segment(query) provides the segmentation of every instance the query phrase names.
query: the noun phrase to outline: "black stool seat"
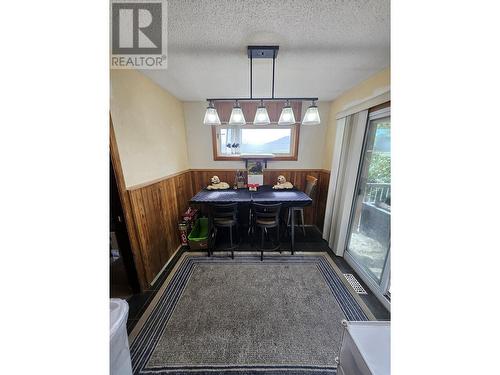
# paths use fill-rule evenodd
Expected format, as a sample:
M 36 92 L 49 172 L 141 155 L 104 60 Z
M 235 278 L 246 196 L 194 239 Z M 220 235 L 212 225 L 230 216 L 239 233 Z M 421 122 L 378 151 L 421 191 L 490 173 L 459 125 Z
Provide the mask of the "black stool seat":
M 278 250 L 280 246 L 279 226 L 280 222 L 279 220 L 281 205 L 281 203 L 275 204 L 263 204 L 253 203 L 251 206 L 251 221 L 252 243 L 253 246 L 253 239 L 255 232 L 256 228 L 260 228 L 261 232 L 261 262 L 263 259 L 264 246 L 265 234 L 267 233 L 267 229 L 276 228 L 277 235 L 276 237 L 277 245 L 269 250 Z
M 214 224 L 220 226 L 232 226 L 236 224 L 236 221 L 230 219 L 218 218 L 214 218 Z
M 256 224 L 264 225 L 268 225 L 275 226 L 277 222 L 274 220 L 268 220 L 258 219 L 257 221 L 256 219 Z
M 230 248 L 225 250 L 230 250 L 232 258 L 234 259 L 234 250 L 237 246 L 233 244 L 233 229 L 235 226 L 238 233 L 238 224 L 237 215 L 238 203 L 230 203 L 228 204 L 213 204 L 209 205 L 209 217 L 210 239 L 209 248 L 208 252 L 210 257 L 211 251 L 215 246 L 215 242 L 217 234 L 217 228 L 229 228 L 230 240 Z

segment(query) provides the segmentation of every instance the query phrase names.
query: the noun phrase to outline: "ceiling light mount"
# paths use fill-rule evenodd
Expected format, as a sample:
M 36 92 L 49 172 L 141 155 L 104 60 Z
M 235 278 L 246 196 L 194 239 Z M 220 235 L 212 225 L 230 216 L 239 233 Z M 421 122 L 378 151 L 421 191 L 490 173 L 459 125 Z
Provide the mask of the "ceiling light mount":
M 279 46 L 248 46 L 247 49 L 248 58 L 252 59 L 253 58 L 264 58 L 268 59 L 271 58 L 275 59 L 277 57 L 279 49 Z
M 206 100 L 210 103 L 206 115 L 207 117 L 209 111 L 213 112 L 213 102 L 232 101 L 236 102 L 232 112 L 229 124 L 241 125 L 240 117 L 244 117 L 239 105 L 238 101 L 253 101 L 260 100 L 260 105 L 257 110 L 254 124 L 268 124 L 267 110 L 263 105 L 263 101 L 269 102 L 286 101 L 286 103 L 281 114 L 279 123 L 282 124 L 295 124 L 295 118 L 292 109 L 290 105 L 290 101 L 310 101 L 314 103 L 310 107 L 311 111 L 317 110 L 315 103 L 318 99 L 317 97 L 275 97 L 275 73 L 276 59 L 280 48 L 276 45 L 270 46 L 247 46 L 247 54 L 250 61 L 250 97 L 244 98 L 210 98 Z M 273 59 L 272 70 L 272 88 L 271 97 L 253 97 L 253 59 Z M 314 117 L 312 124 L 319 123 L 319 115 Z M 217 123 L 211 123 L 203 122 L 210 125 L 217 125 Z M 215 115 L 211 112 L 211 119 Z M 219 116 L 215 110 L 215 114 Z
M 262 59 L 273 59 L 272 70 L 272 98 L 274 98 L 275 76 L 275 63 L 277 55 L 279 50 L 279 46 L 248 46 L 247 49 L 248 58 L 250 59 L 250 98 L 253 98 L 253 58 Z

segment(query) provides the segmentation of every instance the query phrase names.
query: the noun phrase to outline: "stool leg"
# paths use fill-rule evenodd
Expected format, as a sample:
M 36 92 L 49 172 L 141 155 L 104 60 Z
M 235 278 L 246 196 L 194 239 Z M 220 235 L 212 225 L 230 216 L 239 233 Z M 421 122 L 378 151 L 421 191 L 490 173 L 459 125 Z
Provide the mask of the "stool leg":
M 264 243 L 264 236 L 265 236 L 264 232 L 264 228 L 261 228 L 261 261 L 263 261 L 263 257 Z
M 276 226 L 277 230 L 277 245 L 280 253 L 281 253 L 280 242 L 280 232 L 279 223 L 277 227 Z
M 233 248 L 233 227 L 231 226 L 229 227 L 230 237 L 230 245 L 232 256 L 233 260 L 234 259 Z
M 261 228 L 261 249 L 264 249 L 265 233 L 265 232 L 264 228 Z
M 305 237 L 306 235 L 305 229 L 304 216 L 304 211 L 305 210 L 301 209 L 301 220 L 302 230 Z
M 234 246 L 232 246 L 231 249 L 231 254 L 233 260 L 234 258 Z M 236 233 L 239 240 L 238 228 L 236 225 L 236 229 L 237 233 Z M 232 228 L 231 226 L 231 230 L 232 232 Z
M 216 236 L 216 229 L 217 228 L 213 227 L 211 233 L 210 237 L 209 235 L 208 251 L 208 255 L 209 257 L 213 255 L 213 250 L 215 246 Z
M 250 244 L 251 248 L 253 248 L 254 244 L 255 230 L 254 232 L 253 226 L 250 226 L 249 230 Z

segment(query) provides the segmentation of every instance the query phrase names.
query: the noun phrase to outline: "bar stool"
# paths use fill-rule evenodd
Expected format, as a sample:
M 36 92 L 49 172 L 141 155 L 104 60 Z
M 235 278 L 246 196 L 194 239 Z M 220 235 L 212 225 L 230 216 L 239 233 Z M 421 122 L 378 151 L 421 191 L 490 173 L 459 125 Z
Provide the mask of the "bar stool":
M 304 216 L 304 208 L 302 207 L 290 207 L 287 222 L 287 228 L 290 224 L 291 215 L 295 215 L 298 212 L 300 212 L 301 222 L 300 226 L 301 225 L 304 236 L 306 235 L 305 229 Z M 308 175 L 307 177 L 306 175 L 306 187 L 305 192 L 311 199 L 315 192 L 317 184 L 318 179 L 312 176 Z
M 280 223 L 279 217 L 280 215 L 281 203 L 275 204 L 261 204 L 253 203 L 251 207 L 252 215 L 252 247 L 253 245 L 253 237 L 256 228 L 260 228 L 261 232 L 261 261 L 263 261 L 264 244 L 265 236 L 268 232 L 268 229 L 275 228 L 277 233 L 276 238 L 277 246 L 268 250 L 274 251 L 280 249 L 279 223 Z
M 209 250 L 213 245 L 215 248 L 215 242 L 218 228 L 228 228 L 230 236 L 230 247 L 224 251 L 231 251 L 231 255 L 234 260 L 234 249 L 238 246 L 233 244 L 233 228 L 236 227 L 236 232 L 238 232 L 238 226 L 237 213 L 238 203 L 230 203 L 228 204 L 213 204 L 209 205 L 209 226 L 211 235 L 212 245 L 209 244 Z

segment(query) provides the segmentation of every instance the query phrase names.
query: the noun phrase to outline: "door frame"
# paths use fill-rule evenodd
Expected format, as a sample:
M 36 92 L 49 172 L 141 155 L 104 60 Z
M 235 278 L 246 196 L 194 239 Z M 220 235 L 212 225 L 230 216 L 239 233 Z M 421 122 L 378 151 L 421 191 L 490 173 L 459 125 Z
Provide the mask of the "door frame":
M 352 206 L 352 202 L 356 195 L 356 185 L 359 165 L 362 154 L 366 124 L 368 121 L 368 109 L 350 116 L 344 125 L 349 129 L 343 134 L 342 147 L 342 153 L 346 152 L 345 160 L 340 162 L 344 165 L 340 167 L 344 172 L 343 180 L 339 189 L 339 201 L 333 202 L 338 204 L 337 208 L 339 212 L 335 231 L 338 235 L 335 240 L 333 247 L 337 256 L 343 257 L 348 240 L 347 236 L 349 228 Z
M 372 278 L 349 252 L 348 247 L 349 241 L 348 237 L 350 233 L 354 215 L 354 208 L 358 194 L 355 193 L 350 203 L 349 221 L 345 233 L 345 240 L 343 244 L 343 256 L 346 261 L 355 271 L 363 281 L 386 308 L 390 311 L 391 304 L 386 295 L 389 287 L 390 277 L 390 262 L 391 252 L 390 239 L 389 242 L 389 247 L 383 269 L 380 284 L 377 284 Z M 357 174 L 354 192 L 357 192 L 363 165 L 367 139 L 370 121 L 390 116 L 391 113 L 390 106 L 379 107 L 374 110 L 369 112 L 365 126 L 362 147 L 357 170 Z
M 149 288 L 149 284 L 147 280 L 140 246 L 136 230 L 136 226 L 134 221 L 130 197 L 126 188 L 119 154 L 111 114 L 109 114 L 110 126 L 109 132 L 110 140 L 110 153 L 119 195 L 124 215 L 134 262 L 141 292 L 145 291 Z
M 117 241 L 121 259 L 122 258 L 128 282 L 129 285 L 133 294 L 141 293 L 141 290 L 133 257 L 130 241 L 130 239 L 124 217 L 124 213 L 119 194 L 118 184 L 116 180 L 116 175 L 113 164 L 110 156 L 110 231 L 113 226 Z

